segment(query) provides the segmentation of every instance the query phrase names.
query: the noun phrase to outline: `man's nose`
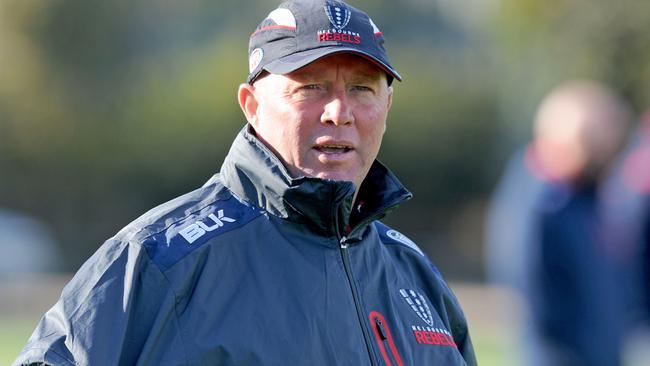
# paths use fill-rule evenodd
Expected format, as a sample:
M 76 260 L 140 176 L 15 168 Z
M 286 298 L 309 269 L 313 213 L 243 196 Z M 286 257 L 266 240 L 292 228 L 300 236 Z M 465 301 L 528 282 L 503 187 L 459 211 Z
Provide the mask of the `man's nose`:
M 348 97 L 345 92 L 336 92 L 326 104 L 321 119 L 321 123 L 332 123 L 337 126 L 341 126 L 354 123 L 354 116 L 353 116 L 351 104 Z

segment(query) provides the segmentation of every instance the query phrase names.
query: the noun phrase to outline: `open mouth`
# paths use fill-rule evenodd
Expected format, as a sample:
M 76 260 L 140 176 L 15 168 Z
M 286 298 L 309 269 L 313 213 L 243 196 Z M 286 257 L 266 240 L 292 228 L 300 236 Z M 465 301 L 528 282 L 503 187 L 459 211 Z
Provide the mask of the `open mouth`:
M 352 148 L 348 146 L 343 145 L 331 144 L 327 144 L 325 145 L 321 145 L 315 146 L 315 149 L 320 152 L 327 154 L 339 154 L 346 153 L 352 150 Z

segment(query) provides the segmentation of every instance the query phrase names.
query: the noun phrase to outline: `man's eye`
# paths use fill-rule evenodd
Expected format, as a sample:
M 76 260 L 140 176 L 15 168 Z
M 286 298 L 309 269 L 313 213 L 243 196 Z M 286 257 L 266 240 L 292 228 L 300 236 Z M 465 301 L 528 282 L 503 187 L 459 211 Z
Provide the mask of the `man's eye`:
M 352 90 L 359 91 L 367 91 L 372 92 L 373 90 L 372 88 L 367 86 L 361 85 L 356 85 L 352 87 Z
M 307 90 L 321 90 L 323 89 L 322 85 L 318 84 L 307 84 L 303 86 L 302 85 L 302 89 Z

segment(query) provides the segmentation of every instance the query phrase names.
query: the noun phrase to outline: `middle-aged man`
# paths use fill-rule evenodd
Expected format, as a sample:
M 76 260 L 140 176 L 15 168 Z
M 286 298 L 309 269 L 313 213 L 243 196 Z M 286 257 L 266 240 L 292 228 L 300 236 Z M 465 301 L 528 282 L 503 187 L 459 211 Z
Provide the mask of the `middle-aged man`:
M 59 302 L 45 315 L 15 364 L 91 365 L 473 365 L 477 364 L 464 317 L 455 296 L 432 264 L 413 242 L 377 220 L 411 196 L 388 169 L 376 161 L 392 99 L 391 81 L 401 78 L 390 64 L 384 49 L 382 34 L 366 14 L 340 1 L 288 1 L 269 14 L 250 37 L 250 73 L 246 84 L 241 85 L 237 96 L 248 123 L 235 140 L 220 172 L 200 188 L 148 212 L 107 241 L 80 270 L 65 289 Z

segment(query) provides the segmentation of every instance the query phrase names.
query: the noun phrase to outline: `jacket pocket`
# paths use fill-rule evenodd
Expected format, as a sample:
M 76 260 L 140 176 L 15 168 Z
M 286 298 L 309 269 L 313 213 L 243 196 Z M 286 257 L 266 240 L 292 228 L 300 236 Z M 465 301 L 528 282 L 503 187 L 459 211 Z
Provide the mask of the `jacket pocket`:
M 369 316 L 371 325 L 375 334 L 375 338 L 381 354 L 387 366 L 403 366 L 403 362 L 396 347 L 391 333 L 385 319 L 382 314 L 376 311 L 372 311 Z

